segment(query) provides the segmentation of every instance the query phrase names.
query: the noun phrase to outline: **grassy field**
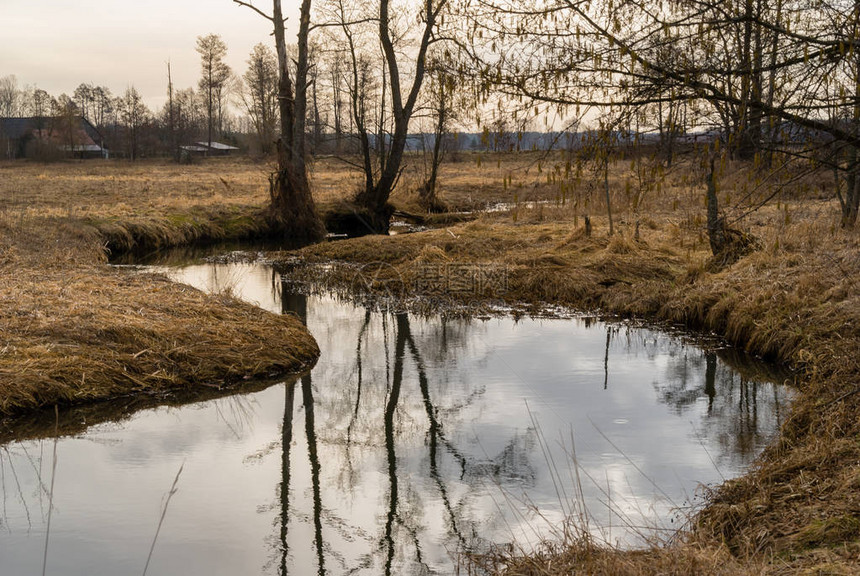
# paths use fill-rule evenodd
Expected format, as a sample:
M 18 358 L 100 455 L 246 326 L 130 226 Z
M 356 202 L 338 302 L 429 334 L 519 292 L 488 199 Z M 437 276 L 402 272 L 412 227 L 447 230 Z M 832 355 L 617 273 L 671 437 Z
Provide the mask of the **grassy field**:
M 337 281 L 339 260 L 347 284 L 357 264 L 383 261 L 396 283 L 380 282 L 416 293 L 426 272 L 479 266 L 504 271 L 505 285 L 482 292 L 431 291 L 409 302 L 419 308 L 466 304 L 472 313 L 491 301 L 527 308 L 551 303 L 670 323 L 716 333 L 752 353 L 792 366 L 799 395 L 781 436 L 750 473 L 719 488 L 674 548 L 619 554 L 580 540 L 547 544 L 545 551 L 523 557 L 483 557 L 475 561 L 507 574 L 567 574 L 578 568 L 600 574 L 860 574 L 860 230 L 842 230 L 826 174 L 790 174 L 784 181 L 741 164 L 724 166 L 718 194 L 732 225 L 755 236 L 758 248 L 727 267 L 711 261 L 705 230 L 702 173 L 696 162 L 683 156 L 667 171 L 636 157 L 617 160 L 608 173 L 614 233 L 610 236 L 604 177 L 594 167 L 569 165 L 566 156 L 531 153 L 516 155 L 463 154 L 460 160 L 443 165 L 440 195 L 451 210 L 467 211 L 505 203 L 504 209 L 475 215 L 470 222 L 394 237 L 366 237 L 311 246 L 281 257 L 304 259 L 309 276 L 324 262 L 330 279 Z M 240 159 L 222 159 L 186 166 L 157 162 L 91 162 L 45 165 L 30 163 L 0 163 L 0 330 L 5 335 L 0 354 L 0 412 L 10 413 L 44 405 L 80 403 L 102 398 L 242 381 L 248 377 L 298 369 L 314 361 L 317 346 L 295 319 L 271 316 L 224 296 L 207 296 L 156 277 L 107 268 L 105 247 L 117 251 L 263 234 L 258 216 L 267 201 L 269 166 Z M 321 212 L 338 208 L 359 188 L 360 176 L 341 161 L 320 158 L 313 166 L 314 192 Z M 391 202 L 402 212 L 416 213 L 424 166 L 413 157 Z

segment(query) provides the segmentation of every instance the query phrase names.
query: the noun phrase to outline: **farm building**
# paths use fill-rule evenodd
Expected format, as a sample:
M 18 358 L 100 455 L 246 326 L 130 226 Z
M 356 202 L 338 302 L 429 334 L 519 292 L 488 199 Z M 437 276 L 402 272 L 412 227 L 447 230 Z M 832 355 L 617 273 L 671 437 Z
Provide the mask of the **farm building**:
M 205 148 L 208 156 L 225 156 L 239 150 L 239 148 L 214 141 L 210 143 L 204 141 L 196 143 L 197 147 Z
M 102 135 L 87 119 L 81 116 L 71 117 L 48 117 L 0 118 L 0 155 L 10 158 L 32 157 L 39 150 L 48 146 L 68 156 L 83 158 L 107 158 L 109 154 Z

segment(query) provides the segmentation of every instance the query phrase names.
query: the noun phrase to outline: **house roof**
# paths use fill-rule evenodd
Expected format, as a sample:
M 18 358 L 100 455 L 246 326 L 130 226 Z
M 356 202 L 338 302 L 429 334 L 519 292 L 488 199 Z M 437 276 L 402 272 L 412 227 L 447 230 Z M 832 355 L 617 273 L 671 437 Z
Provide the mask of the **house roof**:
M 224 151 L 231 150 L 239 150 L 239 148 L 225 144 L 213 141 L 211 145 L 207 142 L 197 142 L 197 144 L 201 146 L 206 148 L 210 148 L 214 150 L 220 150 Z
M 81 122 L 81 127 L 92 140 L 96 143 L 104 147 L 104 139 L 102 135 L 96 127 L 85 117 L 81 116 L 80 118 Z
M 60 128 L 57 118 L 47 117 L 23 117 L 21 118 L 0 118 L 0 134 L 7 138 L 14 139 L 21 139 L 31 134 L 43 138 L 51 138 L 54 132 Z M 79 136 L 83 136 L 83 144 L 103 146 L 104 139 L 99 131 L 83 115 L 76 118 L 79 123 L 77 127 Z
M 14 139 L 20 139 L 32 131 L 35 126 L 34 118 L 0 118 L 0 135 L 7 138 Z

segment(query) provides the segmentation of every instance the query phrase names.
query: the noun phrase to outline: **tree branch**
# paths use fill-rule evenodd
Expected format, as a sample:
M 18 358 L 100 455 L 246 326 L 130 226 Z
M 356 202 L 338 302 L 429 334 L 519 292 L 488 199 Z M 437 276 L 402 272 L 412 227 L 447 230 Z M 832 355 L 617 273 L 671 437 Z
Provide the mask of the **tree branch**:
M 274 17 L 267 14 L 258 8 L 247 2 L 240 0 L 231 0 L 238 5 L 246 7 L 252 10 L 263 17 L 270 21 L 274 22 Z M 285 21 L 288 19 L 286 18 L 283 20 Z
M 352 26 L 367 23 L 378 22 L 378 17 L 368 17 L 362 19 L 346 22 L 335 21 L 318 23 L 310 26 L 310 31 L 312 31 L 320 28 Z

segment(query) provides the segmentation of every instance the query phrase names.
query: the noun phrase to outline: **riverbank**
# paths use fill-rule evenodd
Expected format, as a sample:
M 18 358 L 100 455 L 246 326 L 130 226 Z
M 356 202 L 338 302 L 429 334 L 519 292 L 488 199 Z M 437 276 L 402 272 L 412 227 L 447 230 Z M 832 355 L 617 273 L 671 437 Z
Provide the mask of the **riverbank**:
M 588 555 L 599 574 L 725 574 L 742 572 L 782 574 L 810 573 L 855 574 L 860 570 L 860 319 L 858 233 L 833 226 L 836 208 L 812 201 L 792 208 L 808 212 L 794 224 L 777 208 L 761 211 L 751 226 L 762 248 L 721 270 L 710 261 L 701 227 L 670 217 L 655 216 L 636 224 L 622 225 L 610 238 L 606 220 L 591 218 L 591 236 L 570 210 L 536 207 L 443 229 L 390 238 L 370 237 L 308 247 L 280 257 L 293 271 L 293 278 L 321 280 L 333 287 L 365 286 L 388 295 L 408 295 L 405 306 L 464 304 L 473 310 L 484 301 L 537 310 L 544 304 L 561 305 L 659 321 L 716 334 L 751 353 L 794 368 L 798 395 L 778 443 L 765 452 L 751 473 L 716 488 L 704 510 L 692 519 L 690 530 L 682 535 L 685 544 L 642 554 L 605 554 L 580 541 L 548 544 L 546 552 L 480 559 L 509 574 L 563 574 Z M 730 552 L 734 561 L 726 563 L 723 550 Z
M 243 193 L 215 204 L 176 196 L 174 203 L 164 194 L 147 198 L 145 184 L 137 196 L 119 176 L 134 177 L 131 171 L 144 169 L 123 164 L 112 170 L 82 164 L 53 166 L 3 165 L 2 206 L 0 213 L 0 348 L 0 416 L 6 417 L 53 405 L 68 406 L 139 395 L 163 397 L 172 392 L 242 387 L 253 380 L 302 371 L 313 365 L 320 351 L 313 339 L 297 318 L 273 315 L 225 294 L 209 296 L 156 275 L 107 266 L 106 260 L 113 237 L 105 231 L 111 226 L 128 232 L 144 217 L 173 223 L 159 231 L 180 243 L 199 239 L 176 214 L 200 213 L 200 227 L 218 228 L 218 214 L 236 214 L 247 210 Z M 74 190 L 63 188 L 68 177 L 76 182 Z M 147 231 L 142 237 L 157 239 L 160 235 Z M 42 179 L 32 172 L 53 171 Z M 118 199 L 123 190 L 129 195 L 125 202 Z M 111 181 L 116 181 L 118 190 L 109 191 Z

